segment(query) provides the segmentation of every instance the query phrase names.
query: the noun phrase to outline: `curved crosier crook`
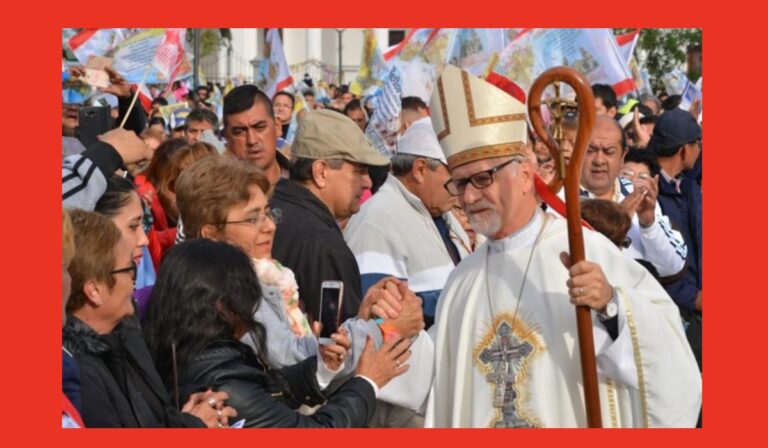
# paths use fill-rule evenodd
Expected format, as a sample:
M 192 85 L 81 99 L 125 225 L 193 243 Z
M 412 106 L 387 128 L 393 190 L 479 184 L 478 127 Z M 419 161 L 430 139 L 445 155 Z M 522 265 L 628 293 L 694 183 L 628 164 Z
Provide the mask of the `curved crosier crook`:
M 547 146 L 556 164 L 556 177 L 547 187 L 556 194 L 564 183 L 569 237 L 569 248 L 572 265 L 585 259 L 580 208 L 580 198 L 579 191 L 581 171 L 586 148 L 589 143 L 595 119 L 595 106 L 591 86 L 583 75 L 576 70 L 566 67 L 554 67 L 541 74 L 532 85 L 528 98 L 528 112 L 535 132 Z M 578 129 L 573 153 L 566 169 L 562 166 L 563 160 L 559 144 L 545 126 L 541 111 L 543 93 L 548 85 L 561 82 L 566 83 L 574 89 L 578 103 L 579 113 Z M 602 427 L 592 325 L 591 310 L 585 306 L 576 306 L 580 356 L 582 365 L 587 422 L 589 427 Z M 557 97 L 544 101 L 552 109 L 553 103 L 557 109 L 553 114 L 558 120 L 562 118 L 562 106 L 575 104 L 558 96 L 560 88 L 556 87 Z

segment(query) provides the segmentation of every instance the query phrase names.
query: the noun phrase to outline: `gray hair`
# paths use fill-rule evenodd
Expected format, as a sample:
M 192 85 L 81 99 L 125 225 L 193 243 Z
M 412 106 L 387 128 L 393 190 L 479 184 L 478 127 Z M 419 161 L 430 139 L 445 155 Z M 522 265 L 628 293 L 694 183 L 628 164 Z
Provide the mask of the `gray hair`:
M 400 177 L 405 175 L 411 172 L 414 163 L 417 159 L 422 158 L 426 160 L 428 169 L 434 172 L 443 164 L 440 160 L 432 158 L 419 156 L 411 154 L 394 154 L 391 159 L 391 170 L 394 175 Z

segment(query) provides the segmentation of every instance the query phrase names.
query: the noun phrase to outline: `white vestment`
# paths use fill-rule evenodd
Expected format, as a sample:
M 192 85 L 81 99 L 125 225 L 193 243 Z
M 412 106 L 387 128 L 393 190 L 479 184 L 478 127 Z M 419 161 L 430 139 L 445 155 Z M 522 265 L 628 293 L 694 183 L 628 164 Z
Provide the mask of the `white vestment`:
M 435 377 L 429 399 L 426 421 L 427 427 L 586 427 L 575 307 L 570 303 L 566 283 L 569 274 L 559 259 L 560 252 L 568 251 L 566 220 L 538 213 L 526 227 L 502 240 L 486 242 L 456 268 L 449 279 L 438 302 L 436 322 L 429 332 L 435 341 L 436 362 Z M 603 427 L 692 427 L 696 424 L 701 402 L 701 377 L 685 336 L 677 307 L 664 290 L 642 266 L 622 255 L 616 246 L 600 234 L 584 229 L 586 259 L 601 266 L 609 283 L 616 289 L 619 303 L 619 336 L 614 342 L 593 313 L 593 327 L 597 359 Z M 532 246 L 542 228 L 542 232 L 527 269 Z M 522 280 L 527 276 L 520 303 L 518 297 Z

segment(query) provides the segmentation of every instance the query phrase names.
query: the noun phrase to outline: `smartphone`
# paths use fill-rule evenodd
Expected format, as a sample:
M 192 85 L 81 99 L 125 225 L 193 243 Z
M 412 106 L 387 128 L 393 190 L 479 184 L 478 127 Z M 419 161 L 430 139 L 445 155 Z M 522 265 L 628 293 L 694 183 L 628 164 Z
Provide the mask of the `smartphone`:
M 321 286 L 321 293 L 320 314 L 319 319 L 322 325 L 319 341 L 321 345 L 333 344 L 331 337 L 332 334 L 338 332 L 339 323 L 341 316 L 341 310 L 343 294 L 343 282 L 339 281 L 324 281 Z
M 98 141 L 97 137 L 112 129 L 113 124 L 112 120 L 110 107 L 92 106 L 90 107 L 81 107 L 79 113 L 79 124 L 75 131 L 76 138 L 87 148 Z

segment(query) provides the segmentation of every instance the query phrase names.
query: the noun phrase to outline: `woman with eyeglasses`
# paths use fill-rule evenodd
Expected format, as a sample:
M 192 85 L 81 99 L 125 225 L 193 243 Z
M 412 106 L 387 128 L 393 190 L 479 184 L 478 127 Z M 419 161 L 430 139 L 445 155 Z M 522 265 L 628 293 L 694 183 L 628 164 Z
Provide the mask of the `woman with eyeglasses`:
M 180 411 L 170 405 L 167 391 L 159 377 L 140 335 L 138 340 L 129 332 L 123 331 L 127 318 L 135 313 L 131 300 L 136 274 L 134 255 L 135 243 L 126 239 L 111 220 L 98 214 L 73 209 L 70 214 L 75 237 L 75 253 L 68 270 L 71 277 L 71 293 L 66 308 L 68 316 L 63 332 L 63 346 L 74 356 L 79 366 L 81 377 L 81 414 L 86 427 L 214 427 L 228 424 L 228 419 L 236 415 L 233 409 L 222 405 L 227 394 L 208 392 L 193 394 Z

